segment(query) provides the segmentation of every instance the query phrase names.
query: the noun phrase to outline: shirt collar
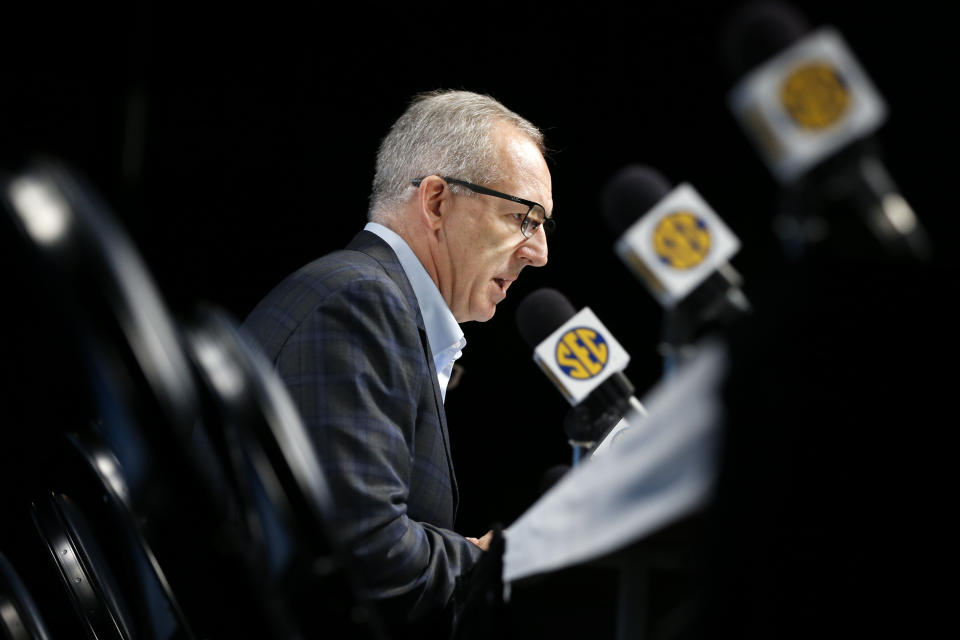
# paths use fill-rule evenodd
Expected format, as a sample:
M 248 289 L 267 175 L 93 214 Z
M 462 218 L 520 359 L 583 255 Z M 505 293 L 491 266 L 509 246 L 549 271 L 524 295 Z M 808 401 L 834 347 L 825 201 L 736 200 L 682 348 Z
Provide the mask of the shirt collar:
M 363 229 L 375 234 L 386 242 L 394 251 L 415 293 L 424 323 L 428 341 L 435 356 L 448 351 L 458 351 L 464 347 L 466 343 L 464 335 L 452 312 L 441 295 L 436 285 L 412 250 L 403 238 L 389 228 L 374 222 L 369 222 Z

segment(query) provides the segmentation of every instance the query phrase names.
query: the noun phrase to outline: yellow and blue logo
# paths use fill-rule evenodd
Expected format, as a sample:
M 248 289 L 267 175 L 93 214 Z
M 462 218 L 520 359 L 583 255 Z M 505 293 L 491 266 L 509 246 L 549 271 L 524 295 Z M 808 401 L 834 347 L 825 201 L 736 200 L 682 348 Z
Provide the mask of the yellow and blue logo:
M 677 211 L 663 217 L 653 230 L 653 249 L 662 263 L 678 270 L 687 270 L 699 265 L 706 257 L 710 250 L 712 243 L 711 235 L 706 223 L 702 218 L 689 211 Z
M 820 130 L 832 126 L 843 118 L 852 101 L 851 93 L 842 76 L 829 64 L 822 62 L 815 62 L 803 66 L 793 71 L 785 80 L 780 89 L 780 98 L 785 110 L 796 123 L 807 129 Z
M 575 380 L 587 380 L 599 374 L 605 367 L 610 355 L 610 349 L 604 337 L 596 331 L 588 327 L 578 327 L 569 330 L 561 336 L 557 344 L 555 353 L 557 364 L 564 373 Z

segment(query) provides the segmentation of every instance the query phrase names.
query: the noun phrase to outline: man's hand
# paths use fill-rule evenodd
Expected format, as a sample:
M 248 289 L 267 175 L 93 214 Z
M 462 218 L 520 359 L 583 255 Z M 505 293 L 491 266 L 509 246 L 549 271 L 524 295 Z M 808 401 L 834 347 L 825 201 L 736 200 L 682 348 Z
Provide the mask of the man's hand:
M 491 530 L 484 535 L 480 538 L 466 537 L 467 540 L 480 548 L 485 551 L 487 551 L 492 540 L 493 535 L 493 531 Z

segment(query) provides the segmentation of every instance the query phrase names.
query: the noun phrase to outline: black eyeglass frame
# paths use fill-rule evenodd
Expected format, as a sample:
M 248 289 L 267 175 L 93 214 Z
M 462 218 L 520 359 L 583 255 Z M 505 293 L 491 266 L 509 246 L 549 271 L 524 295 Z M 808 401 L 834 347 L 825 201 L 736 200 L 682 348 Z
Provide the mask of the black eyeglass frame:
M 501 192 L 466 181 L 446 176 L 440 176 L 445 182 L 462 186 L 480 194 L 502 198 L 528 207 L 521 222 L 521 232 L 524 237 L 529 238 L 535 234 L 538 229 L 542 228 L 546 236 L 550 236 L 556 226 L 556 222 L 552 217 L 548 217 L 544 206 L 539 203 Z M 544 219 L 542 223 L 536 225 L 528 235 L 527 231 L 529 226 L 528 219 L 530 213 L 535 206 L 544 211 Z M 418 187 L 424 178 L 420 178 L 410 181 L 413 186 Z

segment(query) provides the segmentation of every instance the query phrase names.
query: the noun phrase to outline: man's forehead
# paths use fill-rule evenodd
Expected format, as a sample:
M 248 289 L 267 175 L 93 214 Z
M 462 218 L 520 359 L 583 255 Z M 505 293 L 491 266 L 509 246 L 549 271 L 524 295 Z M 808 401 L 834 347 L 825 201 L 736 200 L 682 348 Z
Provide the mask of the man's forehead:
M 501 149 L 507 180 L 524 192 L 516 195 L 542 203 L 550 211 L 552 200 L 552 184 L 549 169 L 537 143 L 524 133 L 512 126 L 506 130 L 502 130 Z M 550 199 L 551 203 L 543 202 Z
M 524 132 L 511 125 L 503 125 L 498 128 L 498 136 L 502 153 L 507 161 L 519 164 L 536 164 L 541 163 L 545 164 L 539 144 Z

